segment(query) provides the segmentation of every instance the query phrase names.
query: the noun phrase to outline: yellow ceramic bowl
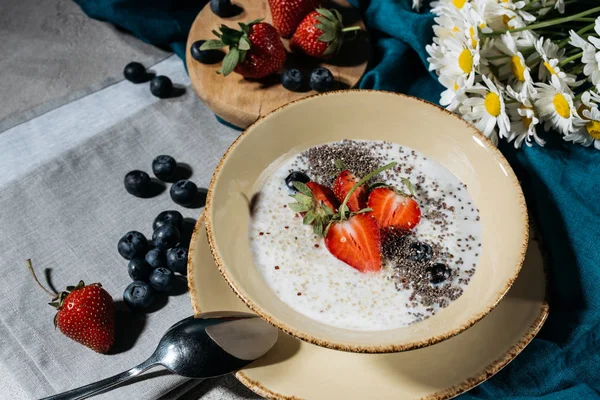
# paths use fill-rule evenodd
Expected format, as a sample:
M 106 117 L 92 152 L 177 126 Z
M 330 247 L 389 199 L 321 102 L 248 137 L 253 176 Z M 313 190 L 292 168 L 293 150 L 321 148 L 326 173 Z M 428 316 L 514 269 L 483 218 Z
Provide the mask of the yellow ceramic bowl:
M 284 106 L 260 119 L 246 130 L 230 147 L 217 167 L 209 189 L 206 212 L 207 233 L 213 257 L 222 275 L 237 294 L 253 311 L 285 332 L 311 343 L 339 350 L 376 353 L 402 351 L 428 346 L 457 334 L 474 324 L 493 309 L 512 285 L 520 270 L 528 243 L 528 219 L 525 202 L 518 181 L 504 157 L 479 131 L 453 114 L 416 98 L 386 92 L 353 90 L 313 96 Z M 410 147 L 441 163 L 467 185 L 470 194 L 479 208 L 482 223 L 483 243 L 477 270 L 462 296 L 430 318 L 404 328 L 381 331 L 356 331 L 332 327 L 306 317 L 282 302 L 269 287 L 253 263 L 247 233 L 249 218 L 248 200 L 261 188 L 259 177 L 264 170 L 310 147 L 343 139 L 386 140 Z

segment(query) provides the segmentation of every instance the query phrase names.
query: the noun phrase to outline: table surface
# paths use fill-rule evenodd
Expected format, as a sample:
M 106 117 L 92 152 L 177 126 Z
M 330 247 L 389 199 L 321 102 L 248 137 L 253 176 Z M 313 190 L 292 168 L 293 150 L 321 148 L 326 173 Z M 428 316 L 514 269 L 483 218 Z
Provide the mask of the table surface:
M 60 188 L 47 188 L 41 176 L 60 176 L 77 166 L 78 157 L 93 159 L 89 149 L 94 147 L 107 148 L 110 136 L 128 129 L 140 129 L 135 120 L 150 110 L 158 122 L 144 128 L 172 126 L 210 142 L 208 148 L 223 152 L 238 133 L 219 124 L 192 92 L 182 61 L 169 54 L 118 31 L 109 25 L 87 18 L 74 2 L 57 0 L 38 2 L 31 0 L 6 0 L 0 14 L 0 54 L 0 68 L 4 77 L 0 82 L 0 154 L 0 197 L 5 201 L 22 202 L 24 211 L 49 204 L 61 206 Z M 0 261 L 2 272 L 17 273 L 13 286 L 26 288 L 33 300 L 16 310 L 25 322 L 33 316 L 26 316 L 46 300 L 33 287 L 25 269 L 20 268 L 26 254 L 40 262 L 40 271 L 51 263 L 55 280 L 69 274 L 70 254 L 83 246 L 95 245 L 88 242 L 77 243 L 77 235 L 69 235 L 70 248 L 44 255 L 33 243 L 36 227 L 27 225 L 18 233 L 1 230 L 4 260 Z M 42 389 L 38 392 L 32 390 L 38 383 L 35 379 L 40 374 L 39 388 L 47 387 L 43 379 L 46 363 L 54 360 L 31 354 L 33 372 L 20 364 L 18 352 L 23 350 L 10 315 L 0 314 L 0 330 L 9 332 L 10 342 L 3 334 L 0 368 L 0 399 L 28 399 L 50 394 Z M 259 398 L 230 376 L 202 382 L 179 380 L 168 381 L 164 376 L 152 380 L 164 381 L 160 391 L 144 382 L 136 383 L 140 397 L 168 399 L 226 399 Z M 108 361 L 129 366 L 148 351 L 143 344 L 157 342 L 163 329 L 160 320 L 172 321 L 191 313 L 189 298 L 187 294 L 171 298 L 166 306 L 149 317 L 137 345 L 122 354 L 106 356 Z M 137 60 L 157 72 L 168 74 L 178 84 L 188 89 L 184 96 L 161 103 L 147 93 L 147 88 L 123 82 L 122 72 L 124 64 Z M 48 336 L 56 336 L 56 349 L 42 349 L 49 352 L 81 351 L 80 347 L 51 329 L 51 308 L 43 307 L 41 317 L 48 326 Z M 194 162 L 194 181 L 206 186 L 220 154 L 211 154 L 206 163 Z M 110 248 L 100 243 L 85 250 L 95 252 L 105 262 L 117 256 L 111 238 L 107 239 Z M 168 138 L 142 144 L 145 148 L 140 153 L 146 156 L 167 147 Z M 158 207 L 145 209 L 128 223 L 134 226 L 138 219 L 149 225 Z M 124 275 L 104 283 L 115 298 L 119 298 Z M 55 193 L 58 198 L 35 200 L 34 194 Z M 21 197 L 16 189 L 21 184 L 35 193 Z M 168 195 L 164 194 L 156 201 L 159 207 L 168 207 Z M 192 118 L 185 120 L 185 113 L 198 115 L 204 125 L 195 124 Z M 119 389 L 100 398 L 119 398 L 124 392 Z M 11 235 L 32 235 L 18 238 L 21 243 L 20 250 L 14 245 Z M 0 287 L 0 298 L 11 296 L 7 285 Z M 33 374 L 29 387 L 23 384 L 23 374 Z M 129 160 L 131 166 L 146 162 L 146 157 Z M 201 210 L 185 210 L 185 216 L 195 216 Z M 121 372 L 108 369 L 99 372 L 99 376 Z M 123 261 L 113 269 L 125 272 Z M 45 241 L 60 241 L 66 238 L 45 238 Z M 85 200 L 81 199 L 68 204 L 82 205 Z M 96 156 L 101 160 L 104 154 L 100 151 Z M 68 384 L 55 390 L 70 388 Z M 212 140 L 210 135 L 222 135 Z

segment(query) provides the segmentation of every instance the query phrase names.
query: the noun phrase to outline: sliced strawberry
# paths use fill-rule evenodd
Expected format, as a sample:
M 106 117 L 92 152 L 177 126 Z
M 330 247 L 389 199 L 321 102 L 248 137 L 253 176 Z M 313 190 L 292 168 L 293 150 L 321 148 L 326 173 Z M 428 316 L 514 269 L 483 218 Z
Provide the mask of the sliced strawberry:
M 380 187 L 371 191 L 368 200 L 368 207 L 372 209 L 373 216 L 376 220 L 381 230 L 392 227 L 400 229 L 408 230 L 412 229 L 419 224 L 421 217 L 421 211 L 417 202 L 411 198 L 398 193 L 388 188 Z
M 348 170 L 344 170 L 338 174 L 334 182 L 333 188 L 333 192 L 339 201 L 343 202 L 345 198 L 352 188 L 359 180 L 357 177 Z M 367 199 L 365 187 L 360 185 L 351 195 L 347 203 L 348 209 L 353 212 L 356 212 L 366 207 Z
M 330 188 L 311 181 L 306 183 L 313 195 L 314 199 L 326 205 L 333 211 L 337 211 L 339 204 L 334 194 Z
M 333 256 L 361 272 L 375 272 L 381 270 L 381 240 L 379 228 L 371 213 L 361 213 L 353 216 L 348 219 L 341 222 L 333 222 L 328 231 L 324 240 L 326 247 Z

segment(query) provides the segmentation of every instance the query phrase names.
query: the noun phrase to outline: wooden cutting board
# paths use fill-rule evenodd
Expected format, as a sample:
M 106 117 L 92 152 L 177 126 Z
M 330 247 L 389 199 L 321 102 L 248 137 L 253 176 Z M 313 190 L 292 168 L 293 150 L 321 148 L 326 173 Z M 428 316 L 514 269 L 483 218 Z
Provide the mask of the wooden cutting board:
M 220 64 L 208 65 L 200 63 L 191 57 L 190 48 L 195 41 L 215 38 L 211 31 L 223 24 L 237 28 L 237 22 L 247 22 L 257 18 L 265 17 L 265 21 L 271 23 L 271 16 L 267 0 L 234 0 L 234 4 L 243 8 L 243 12 L 235 17 L 223 19 L 214 14 L 208 5 L 200 12 L 193 24 L 189 34 L 186 49 L 186 62 L 192 85 L 199 96 L 219 117 L 232 124 L 241 128 L 246 128 L 261 116 L 287 103 L 317 93 L 310 90 L 302 92 L 292 92 L 285 89 L 280 83 L 280 74 L 274 74 L 262 80 L 248 80 L 235 73 L 225 77 L 217 74 Z M 331 71 L 337 81 L 333 88 L 339 90 L 355 87 L 365 70 L 369 56 L 369 42 L 358 12 L 344 0 L 336 0 L 327 7 L 335 7 L 342 13 L 345 27 L 357 25 L 363 28 L 353 40 L 345 42 L 339 54 L 331 60 L 324 61 L 289 53 L 288 40 L 282 39 L 288 52 L 285 68 L 298 68 L 304 71 L 308 77 L 312 69 L 318 66 L 326 67 Z

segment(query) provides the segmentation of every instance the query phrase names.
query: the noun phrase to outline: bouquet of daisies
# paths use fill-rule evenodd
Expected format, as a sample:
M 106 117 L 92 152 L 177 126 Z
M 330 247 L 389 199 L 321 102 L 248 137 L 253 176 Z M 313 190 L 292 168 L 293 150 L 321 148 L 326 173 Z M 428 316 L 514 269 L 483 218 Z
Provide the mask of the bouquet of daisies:
M 432 11 L 436 16 L 433 43 L 426 48 L 429 54 L 430 70 L 435 70 L 441 83 L 446 89 L 441 95 L 440 103 L 473 124 L 495 143 L 501 138 L 513 143 L 518 148 L 524 143 L 530 146 L 535 142 L 542 146 L 545 142 L 539 135 L 541 129 L 558 132 L 567 141 L 600 149 L 600 0 L 438 0 L 431 3 Z M 413 0 L 414 8 L 420 7 L 421 0 Z

